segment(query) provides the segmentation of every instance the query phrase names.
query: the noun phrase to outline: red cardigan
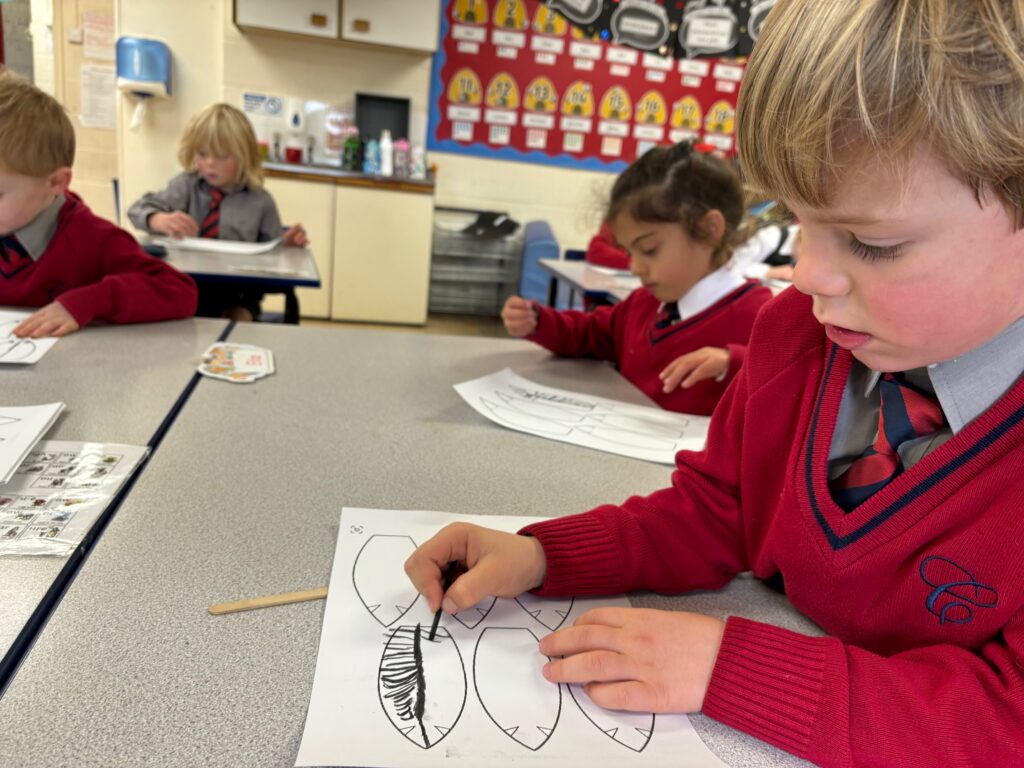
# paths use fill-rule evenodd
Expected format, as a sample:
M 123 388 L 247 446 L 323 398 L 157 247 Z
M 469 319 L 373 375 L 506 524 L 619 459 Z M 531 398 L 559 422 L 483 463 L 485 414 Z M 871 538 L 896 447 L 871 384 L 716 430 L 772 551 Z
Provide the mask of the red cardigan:
M 585 255 L 585 259 L 588 263 L 621 270 L 629 269 L 630 258 L 627 252 L 616 244 L 611 228 L 606 223 L 602 223 L 600 230 L 589 242 Z
M 56 230 L 40 259 L 7 276 L 0 271 L 0 304 L 27 307 L 42 307 L 57 298 L 81 327 L 98 320 L 114 323 L 134 323 L 182 318 L 195 314 L 197 290 L 191 278 L 158 259 L 146 254 L 130 234 L 92 213 L 77 195 L 68 191 L 66 201 L 59 211 Z
M 694 414 L 710 414 L 743 361 L 745 349 L 757 311 L 772 297 L 769 290 L 752 281 L 743 285 L 697 315 L 660 330 L 654 327 L 660 302 L 643 287 L 634 291 L 623 301 L 611 306 L 602 306 L 592 312 L 558 311 L 538 305 L 539 322 L 537 329 L 528 338 L 560 356 L 591 357 L 615 362 L 623 376 L 665 409 Z M 729 367 L 724 381 L 705 380 L 688 389 L 677 389 L 668 394 L 662 393 L 662 382 L 657 376 L 669 363 L 682 355 L 705 346 L 724 347 L 730 352 Z
M 743 570 L 762 578 L 782 574 L 790 601 L 830 635 L 816 638 L 743 618 L 729 618 L 703 708 L 705 714 L 821 765 L 964 766 L 1024 766 L 1024 442 L 1024 378 L 972 423 L 847 515 L 830 499 L 825 466 L 852 355 L 828 342 L 812 315 L 810 299 L 790 289 L 765 308 L 755 328 L 744 367 L 713 416 L 706 452 L 679 452 L 671 489 L 524 528 L 544 544 L 548 570 L 541 594 L 605 594 L 647 589 L 668 593 L 719 588 Z

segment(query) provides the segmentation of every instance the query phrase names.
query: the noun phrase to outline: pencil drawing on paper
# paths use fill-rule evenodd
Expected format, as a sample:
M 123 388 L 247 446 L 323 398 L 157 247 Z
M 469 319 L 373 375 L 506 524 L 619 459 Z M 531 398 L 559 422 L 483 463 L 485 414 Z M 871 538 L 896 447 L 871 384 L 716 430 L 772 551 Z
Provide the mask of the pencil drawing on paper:
M 518 431 L 641 459 L 672 464 L 677 451 L 702 448 L 706 438 L 708 417 L 668 412 L 654 408 L 537 386 L 507 369 L 491 375 L 456 385 L 456 389 L 474 409 L 496 423 Z
M 378 673 L 378 689 L 381 704 L 389 720 L 404 737 L 423 749 L 430 749 L 446 737 L 456 725 L 464 709 L 467 693 L 466 673 L 462 658 L 454 639 L 445 628 L 438 628 L 433 640 L 428 640 L 429 632 L 420 625 L 401 625 L 388 634 Z
M 486 627 L 478 637 L 473 660 L 473 683 L 480 703 L 489 718 L 506 735 L 521 746 L 535 752 L 545 745 L 557 726 L 562 708 L 561 685 L 553 685 L 542 677 L 541 666 L 546 657 L 537 653 L 538 638 L 530 629 L 519 627 Z
M 460 611 L 452 616 L 468 629 L 474 629 L 490 612 L 496 602 L 496 598 L 492 596 L 486 597 L 475 605 Z
M 529 593 L 524 593 L 515 598 L 515 602 L 527 613 L 549 630 L 554 631 L 559 628 L 571 612 L 574 602 L 574 598 L 539 598 Z
M 617 711 L 612 712 L 593 703 L 580 686 L 573 684 L 566 686 L 571 696 L 584 716 L 599 730 L 617 743 L 636 752 L 642 752 L 650 741 L 654 730 L 656 716 L 652 713 Z
M 367 539 L 357 556 L 353 566 L 352 580 L 357 595 L 370 614 L 383 626 L 388 627 L 403 617 L 417 600 L 418 594 L 404 574 L 403 563 L 416 550 L 417 544 L 410 536 L 375 534 Z

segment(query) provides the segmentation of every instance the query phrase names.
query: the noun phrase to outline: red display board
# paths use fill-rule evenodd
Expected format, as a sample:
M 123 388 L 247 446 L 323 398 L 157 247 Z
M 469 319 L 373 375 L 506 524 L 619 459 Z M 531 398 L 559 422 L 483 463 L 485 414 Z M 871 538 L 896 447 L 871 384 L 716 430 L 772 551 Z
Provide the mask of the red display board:
M 541 0 L 443 0 L 440 46 L 434 60 L 428 146 L 434 150 L 618 172 L 652 146 L 690 139 L 711 143 L 730 156 L 734 153 L 735 111 L 744 62 L 721 59 L 674 59 L 613 44 L 600 38 L 588 38 Z

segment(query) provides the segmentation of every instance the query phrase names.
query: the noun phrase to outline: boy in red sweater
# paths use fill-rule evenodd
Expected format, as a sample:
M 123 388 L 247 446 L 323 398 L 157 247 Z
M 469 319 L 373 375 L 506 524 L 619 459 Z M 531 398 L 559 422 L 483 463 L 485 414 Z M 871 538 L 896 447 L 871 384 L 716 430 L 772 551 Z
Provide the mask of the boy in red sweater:
M 196 307 L 196 286 L 189 277 L 145 253 L 131 235 L 93 214 L 78 196 L 68 190 L 75 149 L 74 129 L 59 102 L 26 81 L 8 72 L 0 72 L 0 305 L 42 307 L 13 329 L 16 336 L 64 336 L 96 320 L 117 323 L 147 322 L 192 316 Z
M 670 489 L 504 534 L 468 526 L 447 527 L 409 559 L 406 570 L 430 604 L 456 613 L 486 595 L 614 593 L 642 589 L 671 592 L 720 587 L 741 571 L 783 579 L 790 601 L 828 634 L 815 638 L 744 618 L 632 609 L 596 610 L 541 641 L 548 680 L 583 683 L 594 702 L 608 708 L 703 713 L 824 766 L 1024 766 L 1024 361 L 1024 12 L 1020 3 L 994 0 L 865 0 L 841 3 L 781 0 L 768 16 L 746 70 L 737 119 L 740 152 L 751 181 L 787 205 L 799 218 L 804 238 L 791 289 L 765 308 L 755 328 L 744 367 L 713 415 L 706 452 L 680 452 Z M 469 570 L 442 594 L 440 567 L 461 560 Z
M 710 414 L 741 365 L 756 314 L 772 293 L 755 281 L 747 281 L 724 266 L 739 238 L 737 233 L 744 213 L 742 186 L 730 167 L 716 156 L 694 150 L 688 142 L 651 150 L 622 173 L 614 184 L 606 218 L 617 240 L 630 253 L 630 269 L 644 284 L 619 304 L 601 307 L 592 312 L 558 311 L 515 296 L 508 298 L 501 314 L 507 331 L 514 337 L 527 337 L 558 355 L 596 358 L 613 361 L 625 377 L 665 409 L 696 414 Z

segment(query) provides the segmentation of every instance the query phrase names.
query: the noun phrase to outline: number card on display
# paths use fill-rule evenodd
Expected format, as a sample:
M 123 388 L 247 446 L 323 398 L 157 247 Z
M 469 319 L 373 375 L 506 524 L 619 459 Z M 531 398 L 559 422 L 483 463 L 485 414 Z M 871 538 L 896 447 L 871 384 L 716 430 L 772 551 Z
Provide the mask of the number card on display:
M 689 139 L 711 143 L 730 157 L 735 152 L 735 111 L 744 61 L 721 58 L 676 58 L 689 33 L 658 4 L 621 0 L 609 17 L 610 27 L 589 36 L 582 29 L 587 12 L 597 19 L 609 10 L 598 0 L 443 0 L 439 50 L 434 59 L 428 144 L 432 150 L 618 172 L 650 147 Z M 737 22 L 720 18 L 703 20 L 705 47 L 693 48 L 693 55 L 735 50 L 735 41 L 728 32 Z M 712 21 L 723 28 L 716 43 Z

